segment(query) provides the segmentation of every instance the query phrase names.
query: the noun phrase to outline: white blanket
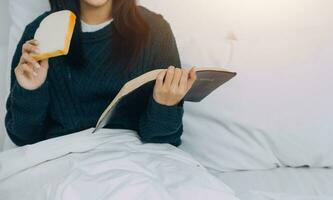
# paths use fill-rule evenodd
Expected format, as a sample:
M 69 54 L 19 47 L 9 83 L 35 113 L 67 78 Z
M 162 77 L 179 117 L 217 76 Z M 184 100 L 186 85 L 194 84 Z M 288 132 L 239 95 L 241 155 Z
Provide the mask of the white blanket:
M 79 200 L 106 200 L 149 199 L 160 200 L 183 199 L 236 200 L 233 191 L 223 183 L 213 176 L 199 163 L 179 149 L 167 144 L 142 144 L 135 132 L 127 130 L 112 130 L 104 129 L 95 134 L 91 134 L 92 128 L 81 132 L 45 141 L 35 144 L 7 151 L 0 154 L 0 199 L 10 200 L 25 199 L 43 200 L 48 199 Z

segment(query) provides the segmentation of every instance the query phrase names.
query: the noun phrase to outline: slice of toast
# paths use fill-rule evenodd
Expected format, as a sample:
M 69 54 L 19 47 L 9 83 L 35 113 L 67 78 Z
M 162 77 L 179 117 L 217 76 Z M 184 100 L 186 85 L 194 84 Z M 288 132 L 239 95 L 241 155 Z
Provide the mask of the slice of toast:
M 59 56 L 66 55 L 68 54 L 69 49 L 76 21 L 76 17 L 74 13 L 68 10 L 61 11 L 55 12 L 46 17 L 41 23 L 33 38 L 39 42 L 38 48 L 40 49 L 40 54 L 32 54 L 32 57 L 37 61 Z

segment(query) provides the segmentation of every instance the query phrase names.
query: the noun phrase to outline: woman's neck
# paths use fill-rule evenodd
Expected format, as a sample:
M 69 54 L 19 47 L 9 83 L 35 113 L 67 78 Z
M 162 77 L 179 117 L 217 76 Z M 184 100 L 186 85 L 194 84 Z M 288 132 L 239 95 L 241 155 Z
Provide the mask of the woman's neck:
M 112 2 L 111 0 L 109 1 L 105 5 L 98 7 L 96 7 L 89 5 L 83 1 L 81 1 L 81 9 L 80 7 L 81 15 L 81 21 L 82 19 L 85 23 L 93 25 L 102 23 L 112 19 Z

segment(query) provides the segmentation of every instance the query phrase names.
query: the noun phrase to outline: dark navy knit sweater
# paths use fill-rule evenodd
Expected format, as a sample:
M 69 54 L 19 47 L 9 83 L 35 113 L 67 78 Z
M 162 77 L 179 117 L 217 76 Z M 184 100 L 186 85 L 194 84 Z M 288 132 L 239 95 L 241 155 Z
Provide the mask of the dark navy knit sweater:
M 27 26 L 17 47 L 12 64 L 11 91 L 7 101 L 7 112 L 5 123 L 8 133 L 13 142 L 20 146 L 34 143 L 51 138 L 73 133 L 95 126 L 100 115 L 127 81 L 153 69 L 166 68 L 171 65 L 180 66 L 180 62 L 175 40 L 169 25 L 161 16 L 141 7 L 143 14 L 151 29 L 151 37 L 137 65 L 131 69 L 127 76 L 121 75 L 119 66 L 110 63 L 106 56 L 110 51 L 110 46 L 113 41 L 112 31 L 114 27 L 113 23 L 96 32 L 82 33 L 82 41 L 83 55 L 85 59 L 84 66 L 72 66 L 65 56 L 50 59 L 47 79 L 41 87 L 32 91 L 24 89 L 17 82 L 13 71 L 20 61 L 22 45 L 28 40 L 32 39 L 40 23 L 50 12 L 45 13 L 39 17 Z M 155 102 L 152 96 L 152 84 L 151 88 L 143 90 L 133 99 L 128 99 L 117 109 L 116 114 L 106 128 L 129 129 L 137 131 L 143 142 L 162 143 L 168 143 L 178 146 L 181 142 L 180 138 L 183 130 L 182 122 L 183 110 L 182 103 L 176 106 L 165 106 Z

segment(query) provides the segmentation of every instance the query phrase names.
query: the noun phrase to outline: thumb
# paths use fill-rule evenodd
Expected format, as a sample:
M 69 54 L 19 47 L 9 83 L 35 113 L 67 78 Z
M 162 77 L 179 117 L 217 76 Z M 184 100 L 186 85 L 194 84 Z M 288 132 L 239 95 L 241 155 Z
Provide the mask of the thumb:
M 196 71 L 195 67 L 193 67 L 190 71 L 189 75 L 189 79 L 187 83 L 187 86 L 188 90 L 191 89 L 192 85 L 193 85 L 197 78 Z

